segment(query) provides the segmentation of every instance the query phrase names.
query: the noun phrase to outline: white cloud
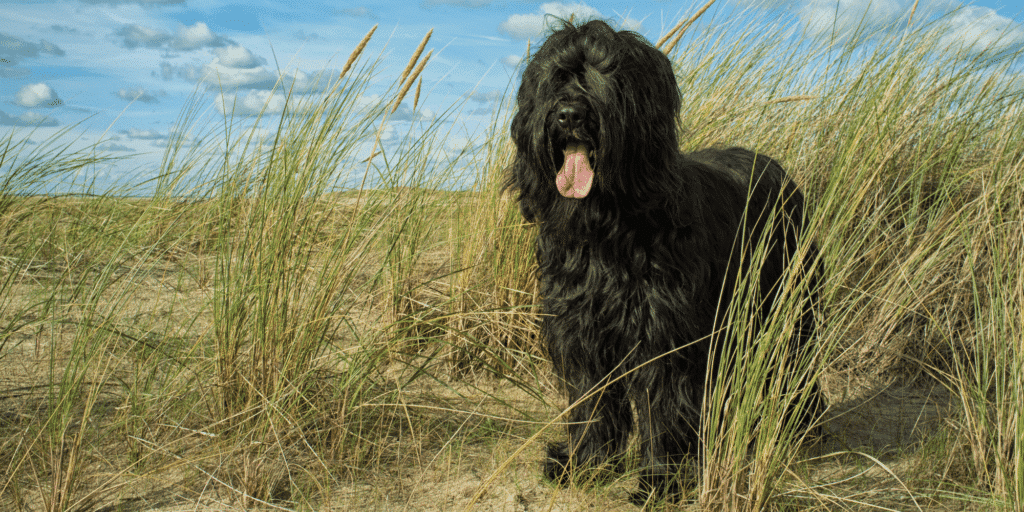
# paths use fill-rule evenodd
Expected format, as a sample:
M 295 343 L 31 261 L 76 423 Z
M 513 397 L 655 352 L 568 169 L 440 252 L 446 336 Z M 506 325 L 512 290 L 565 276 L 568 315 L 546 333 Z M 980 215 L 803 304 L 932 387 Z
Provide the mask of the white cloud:
M 96 149 L 101 151 L 120 152 L 131 152 L 135 150 L 130 147 L 121 144 L 110 142 L 110 143 L 99 145 Z
M 158 103 L 158 99 L 154 96 L 143 89 L 139 88 L 140 89 L 121 89 L 116 92 L 115 95 L 122 99 L 129 101 L 136 101 L 146 103 Z
M 336 77 L 341 72 L 336 69 L 328 69 L 312 74 L 296 69 L 279 74 L 262 66 L 267 61 L 263 58 L 253 55 L 247 48 L 236 45 L 212 49 L 217 57 L 211 62 L 201 66 L 192 64 L 174 65 L 166 61 L 161 62 L 159 76 L 166 80 L 171 80 L 176 77 L 191 82 L 205 84 L 209 89 L 217 91 L 235 89 L 252 89 L 267 90 L 274 89 L 296 93 L 306 93 L 324 90 L 330 77 Z M 156 72 L 152 72 L 152 76 L 158 76 Z
M 514 38 L 521 39 L 526 39 L 538 37 L 543 33 L 543 14 L 513 14 L 498 26 L 498 30 Z
M 123 46 L 130 49 L 141 47 L 157 48 L 161 46 L 172 38 L 168 33 L 136 24 L 131 24 L 123 27 L 114 34 L 122 37 Z
M 225 40 L 212 32 L 206 24 L 202 22 L 197 22 L 190 26 L 184 26 L 179 28 L 177 35 L 171 43 L 172 47 L 179 50 L 192 50 L 204 47 L 217 47 L 226 44 Z
M 58 122 L 54 119 L 48 116 L 32 111 L 26 111 L 19 117 L 26 125 L 37 126 L 57 126 Z
M 573 17 L 575 21 L 604 18 L 600 12 L 592 7 L 582 3 L 571 4 L 555 2 L 541 4 L 539 12 L 530 14 L 513 14 L 498 26 L 499 31 L 517 39 L 526 39 L 537 38 L 543 35 L 548 27 L 548 23 L 557 22 L 556 18 L 567 20 Z
M 336 69 L 327 69 L 311 74 L 296 69 L 289 73 L 284 73 L 282 77 L 282 88 L 293 93 L 307 93 L 321 91 L 325 89 L 329 81 L 340 74 L 340 70 Z
M 466 136 L 456 136 L 446 139 L 445 144 L 445 150 L 449 153 L 455 155 L 459 155 L 459 154 L 472 151 L 477 146 L 472 139 Z
M 141 47 L 156 48 L 167 46 L 176 50 L 185 51 L 195 50 L 205 47 L 221 47 L 232 42 L 212 32 L 204 22 L 197 22 L 190 26 L 183 26 L 179 28 L 175 37 L 164 31 L 135 24 L 126 25 L 113 34 L 121 38 L 123 46 L 130 49 Z
M 213 90 L 240 88 L 269 90 L 275 88 L 281 91 L 288 91 L 292 93 L 309 93 L 323 90 L 326 86 L 329 78 L 337 76 L 341 71 L 334 69 L 310 74 L 298 69 L 279 74 L 272 72 L 263 67 L 245 68 L 229 67 L 216 60 L 202 67 L 195 80 L 204 82 Z
M 510 68 L 516 68 L 523 59 L 523 55 L 517 55 L 514 54 L 505 56 L 501 59 L 501 63 Z
M 398 130 L 396 128 L 392 123 L 387 123 L 379 130 L 380 136 L 381 141 L 385 143 L 391 142 L 395 142 L 399 140 Z M 367 157 L 369 154 L 369 148 L 367 148 Z
M 952 51 L 962 51 L 975 55 L 984 52 L 995 54 L 1011 51 L 1016 51 L 1024 48 L 1024 26 L 998 14 L 994 10 L 983 7 L 967 6 L 956 11 L 945 20 L 948 29 L 942 37 L 940 44 Z
M 123 140 L 136 141 L 149 141 L 149 145 L 153 147 L 166 147 L 168 143 L 185 147 L 194 145 L 195 140 L 186 136 L 184 138 L 180 133 L 168 132 L 159 132 L 155 130 L 132 128 L 118 130 L 118 135 L 108 138 L 107 142 L 116 147 L 108 148 L 107 149 L 115 152 L 117 147 L 128 147 L 117 143 Z M 136 148 L 128 148 L 133 152 Z
M 45 83 L 37 83 L 24 86 L 16 93 L 16 103 L 21 106 L 30 108 L 37 107 L 54 107 L 62 105 L 63 101 L 59 98 L 55 91 Z
M 204 65 L 199 74 L 199 81 L 206 82 L 212 89 L 231 89 L 241 87 L 248 88 L 269 89 L 276 83 L 277 77 L 272 73 L 261 67 L 251 68 L 238 68 L 226 66 L 217 61 Z
M 371 10 L 364 6 L 358 7 L 341 9 L 337 12 L 347 16 L 374 19 L 379 18 L 375 11 L 371 11 Z
M 286 102 L 285 94 L 262 90 L 256 90 L 241 94 L 219 94 L 215 100 L 215 106 L 223 115 L 240 116 L 256 116 L 262 112 L 263 115 L 276 114 L 283 112 Z
M 895 0 L 810 0 L 797 8 L 796 13 L 807 29 L 810 35 L 816 36 L 833 34 L 839 38 L 845 38 L 855 33 L 868 33 L 891 26 L 910 11 Z
M 203 67 L 195 64 L 185 64 L 178 66 L 174 65 L 167 61 L 160 62 L 160 77 L 166 81 L 172 80 L 176 76 L 184 80 L 191 82 L 198 82 L 203 79 Z M 156 76 L 156 72 L 151 72 L 152 76 Z
M 356 104 L 358 108 L 365 109 L 370 108 L 382 101 L 382 97 L 378 94 L 372 94 L 360 95 L 356 100 Z
M 231 68 L 245 69 L 258 67 L 266 63 L 266 59 L 253 55 L 251 51 L 239 45 L 230 45 L 225 47 L 215 48 L 213 51 L 221 65 Z
M 421 105 L 418 109 L 414 110 L 403 102 L 396 111 L 389 116 L 389 120 L 394 121 L 429 121 L 436 118 L 436 114 L 432 109 L 424 108 Z
M 11 116 L 0 110 L 0 126 L 12 126 L 53 127 L 59 125 L 58 121 L 51 117 L 31 111 L 28 111 L 19 116 Z
M 874 33 L 905 29 L 915 2 L 910 0 L 732 0 L 735 4 L 763 9 L 778 9 L 790 11 L 797 15 L 808 35 L 846 39 L 855 34 L 868 35 Z M 997 54 L 1024 49 L 1024 25 L 1000 15 L 993 9 L 976 6 L 962 6 L 954 0 L 927 0 L 919 3 L 914 14 L 915 23 L 930 23 L 941 32 L 939 46 L 948 51 L 976 55 L 983 52 Z
M 130 139 L 143 140 L 164 140 L 168 138 L 168 135 L 152 130 L 142 130 L 135 128 L 130 128 L 126 130 L 122 130 L 118 132 Z

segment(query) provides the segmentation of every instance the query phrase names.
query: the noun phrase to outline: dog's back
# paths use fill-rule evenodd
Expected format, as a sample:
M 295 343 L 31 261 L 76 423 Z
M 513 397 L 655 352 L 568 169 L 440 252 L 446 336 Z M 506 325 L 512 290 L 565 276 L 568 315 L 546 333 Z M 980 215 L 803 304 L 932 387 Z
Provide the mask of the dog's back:
M 789 180 L 780 164 L 770 157 L 744 148 L 733 147 L 726 149 L 705 149 L 684 155 L 688 158 L 704 164 L 718 172 L 722 178 L 730 180 L 734 186 L 741 188 L 749 188 L 752 181 L 757 187 L 768 187 L 775 190 L 780 190 L 785 182 Z

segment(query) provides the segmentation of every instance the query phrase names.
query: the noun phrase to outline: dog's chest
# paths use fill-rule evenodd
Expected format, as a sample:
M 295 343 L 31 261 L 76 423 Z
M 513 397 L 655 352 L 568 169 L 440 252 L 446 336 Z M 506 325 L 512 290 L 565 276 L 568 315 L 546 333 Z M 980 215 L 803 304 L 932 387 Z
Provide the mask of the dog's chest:
M 542 293 L 548 300 L 555 299 L 578 310 L 587 310 L 597 317 L 614 316 L 618 317 L 628 312 L 638 313 L 663 309 L 659 303 L 685 293 L 687 276 L 672 265 L 664 261 L 665 251 L 653 250 L 643 246 L 625 246 L 592 244 L 582 245 L 554 254 L 548 254 L 547 261 L 541 261 L 541 275 Z

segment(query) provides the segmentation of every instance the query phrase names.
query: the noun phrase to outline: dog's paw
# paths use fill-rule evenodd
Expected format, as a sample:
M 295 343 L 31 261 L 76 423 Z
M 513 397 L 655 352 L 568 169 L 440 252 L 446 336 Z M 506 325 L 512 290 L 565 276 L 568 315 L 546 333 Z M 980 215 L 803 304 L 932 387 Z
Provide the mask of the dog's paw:
M 567 443 L 561 442 L 549 444 L 547 448 L 547 457 L 543 464 L 543 469 L 545 477 L 551 481 L 563 485 L 567 484 L 570 480 L 571 475 L 569 470 L 571 457 L 570 456 Z

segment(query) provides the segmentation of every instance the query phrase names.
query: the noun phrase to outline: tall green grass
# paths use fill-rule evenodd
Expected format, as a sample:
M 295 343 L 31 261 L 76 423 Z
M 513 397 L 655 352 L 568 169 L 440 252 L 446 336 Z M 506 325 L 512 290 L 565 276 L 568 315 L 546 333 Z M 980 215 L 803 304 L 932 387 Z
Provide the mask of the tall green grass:
M 67 134 L 60 133 L 30 152 L 30 133 L 18 142 L 11 134 L 4 150 L 3 228 L 11 243 L 5 244 L 3 357 L 14 358 L 30 346 L 9 340 L 37 328 L 51 357 L 37 403 L 35 394 L 21 406 L 31 421 L 5 424 L 3 497 L 21 509 L 88 510 L 117 493 L 130 476 L 145 478 L 150 472 L 183 471 L 222 487 L 244 507 L 284 500 L 299 503 L 329 495 L 334 468 L 359 462 L 378 441 L 362 429 L 382 428 L 364 400 L 388 402 L 380 373 L 388 357 L 372 309 L 389 301 L 371 298 L 383 280 L 403 281 L 412 257 L 406 241 L 424 232 L 396 221 L 404 207 L 410 219 L 420 207 L 417 202 L 369 190 L 340 189 L 348 174 L 365 172 L 385 186 L 424 187 L 430 148 L 421 147 L 438 129 L 436 122 L 396 154 L 375 147 L 376 157 L 360 163 L 356 157 L 366 141 L 375 139 L 399 101 L 402 83 L 395 83 L 387 100 L 366 103 L 366 89 L 381 61 L 359 58 L 370 34 L 352 55 L 341 78 L 325 76 L 319 94 L 302 96 L 286 91 L 286 107 L 273 119 L 265 112 L 251 120 L 227 114 L 220 130 L 197 127 L 199 100 L 190 103 L 175 129 L 149 200 L 122 199 L 127 189 L 113 188 L 88 199 L 38 199 L 50 179 L 67 179 L 79 170 L 103 161 L 92 148 L 79 152 L 47 151 Z M 170 297 L 144 297 L 163 312 L 149 312 L 138 300 L 156 282 L 171 289 Z M 36 300 L 25 295 L 46 273 L 52 292 Z M 114 410 L 97 410 L 110 394 L 123 403 Z M 274 127 L 267 139 L 251 128 L 264 122 Z M 121 443 L 129 447 L 125 459 L 109 451 Z M 78 327 L 69 335 L 58 334 L 67 323 Z
M 882 369 L 906 379 L 930 374 L 970 406 L 965 420 L 998 417 L 998 428 L 969 429 L 974 463 L 964 471 L 977 477 L 957 484 L 992 491 L 992 498 L 1006 508 L 1020 507 L 1020 456 L 1007 449 L 1019 435 L 1019 414 L 1005 405 L 1013 399 L 1018 336 L 995 337 L 984 333 L 1019 330 L 1013 317 L 1021 301 L 1018 277 L 1022 266 L 1008 259 L 1019 255 L 1022 213 L 1007 196 L 1021 197 L 1020 117 L 1011 115 L 1022 97 L 999 76 L 1011 73 L 1010 60 L 990 62 L 994 55 L 966 55 L 946 52 L 936 26 L 924 25 L 901 34 L 855 37 L 839 47 L 831 41 L 805 41 L 800 48 L 822 57 L 816 67 L 799 67 L 793 54 L 782 53 L 782 66 L 761 64 L 769 55 L 758 42 L 753 49 L 723 43 L 721 59 L 732 63 L 718 81 L 701 72 L 686 90 L 696 97 L 727 97 L 683 115 L 683 124 L 696 132 L 692 138 L 710 143 L 748 143 L 781 158 L 804 185 L 815 207 L 810 230 L 816 234 L 829 275 L 821 290 L 826 314 L 820 328 L 826 368 Z M 794 491 L 783 485 L 742 493 L 727 488 L 719 494 L 731 508 L 765 509 L 766 495 L 791 496 Z M 797 101 L 757 96 L 742 84 L 766 84 Z M 811 481 L 798 493 L 824 504 L 837 498 L 820 496 Z M 701 59 L 715 59 L 713 47 L 691 53 Z M 729 460 L 742 459 L 744 447 L 737 444 Z M 925 484 L 948 490 L 950 484 L 939 479 Z M 905 503 L 914 504 L 913 490 L 903 489 Z M 741 415 L 760 416 L 761 410 L 740 408 Z M 740 126 L 719 129 L 722 118 Z M 993 465 L 1008 476 L 992 478 Z M 762 100 L 757 111 L 746 98 Z M 701 69 L 698 62 L 688 67 L 684 56 L 683 69 Z M 728 486 L 742 470 L 721 481 Z M 973 385 L 963 385 L 968 374 Z M 793 444 L 780 446 L 787 453 Z
M 535 460 L 540 442 L 562 435 L 556 412 L 563 405 L 538 340 L 532 232 L 499 186 L 513 151 L 505 133 L 513 106 L 507 96 L 484 143 L 459 155 L 445 154 L 458 105 L 418 127 L 399 146 L 380 147 L 379 134 L 399 103 L 419 105 L 417 74 L 429 60 L 429 35 L 385 96 L 368 104 L 367 87 L 380 73 L 381 60 L 361 54 L 371 32 L 349 60 L 341 77 L 325 76 L 317 94 L 284 91 L 286 108 L 254 119 L 228 115 L 219 126 L 201 120 L 202 94 L 182 112 L 147 199 L 128 199 L 128 184 L 78 197 L 45 196 L 55 181 L 67 182 L 108 158 L 90 148 L 72 151 L 63 132 L 33 146 L 30 133 L 9 134 L 0 144 L 0 362 L 12 382 L 0 395 L 0 508 L 16 510 L 89 510 L 150 499 L 143 489 L 162 489 L 194 504 L 292 509 L 471 508 L 497 496 L 541 496 L 536 506 L 580 508 L 622 498 L 618 490 L 634 486 L 634 472 L 580 493 L 539 486 Z M 815 40 L 763 21 L 728 31 L 717 21 L 697 17 L 672 53 L 684 98 L 681 148 L 745 144 L 780 159 L 809 198 L 808 232 L 813 234 L 827 275 L 819 289 L 822 313 L 813 350 L 792 362 L 784 343 L 801 308 L 797 285 L 760 336 L 750 336 L 743 300 L 734 304 L 730 365 L 706 400 L 705 451 L 699 459 L 698 483 L 689 496 L 705 508 L 735 510 L 977 508 L 1015 510 L 1024 505 L 1020 409 L 1022 387 L 1024 141 L 1019 92 L 999 77 L 1013 73 L 1016 55 L 954 54 L 943 48 L 940 22 L 915 25 L 900 33 L 857 34 L 842 40 Z M 949 415 L 930 439 L 892 453 L 875 446 L 843 445 L 844 433 L 824 428 L 838 439 L 807 450 L 797 428 L 783 422 L 786 400 L 776 399 L 808 376 L 823 385 L 832 405 L 871 398 L 842 385 L 851 375 L 910 385 L 938 384 L 947 391 Z M 403 481 L 440 486 L 468 475 L 482 475 L 471 491 L 444 502 L 377 484 L 377 473 Z M 339 188 L 339 174 L 363 175 L 372 187 Z M 465 192 L 446 190 L 467 168 L 478 172 Z M 252 125 L 272 126 L 264 137 Z

